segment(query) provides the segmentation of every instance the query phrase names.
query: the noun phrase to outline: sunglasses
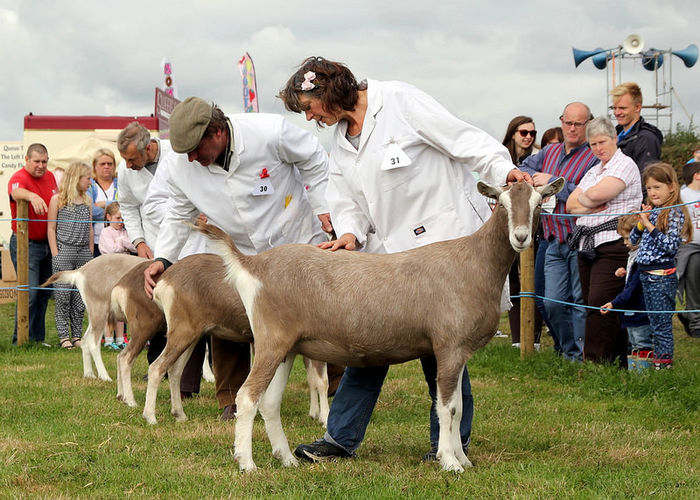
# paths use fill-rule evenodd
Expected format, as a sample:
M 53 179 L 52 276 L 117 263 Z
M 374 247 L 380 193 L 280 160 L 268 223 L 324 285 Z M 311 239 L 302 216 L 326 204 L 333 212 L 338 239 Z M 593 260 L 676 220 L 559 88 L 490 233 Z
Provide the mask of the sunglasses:
M 529 134 L 533 139 L 536 137 L 537 133 L 537 131 L 535 130 L 518 130 L 517 132 L 519 133 L 522 138 L 527 137 Z

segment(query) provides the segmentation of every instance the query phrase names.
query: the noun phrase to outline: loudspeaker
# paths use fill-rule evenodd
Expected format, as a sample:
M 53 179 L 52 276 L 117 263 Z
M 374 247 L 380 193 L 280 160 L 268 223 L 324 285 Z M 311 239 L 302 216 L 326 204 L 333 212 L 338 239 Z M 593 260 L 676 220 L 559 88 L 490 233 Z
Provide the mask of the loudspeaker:
M 572 47 L 573 55 L 576 67 L 587 58 L 601 54 L 603 58 L 603 63 L 602 67 L 597 64 L 594 59 L 595 66 L 599 69 L 605 69 L 605 63 L 606 57 L 604 49 L 598 48 L 592 51 L 585 51 L 577 49 Z
M 679 51 L 672 51 L 672 54 L 677 56 L 684 62 L 685 66 L 689 68 L 695 65 L 698 59 L 698 47 L 694 44 L 690 44 L 687 48 Z
M 634 34 L 630 34 L 624 39 L 622 46 L 623 50 L 630 54 L 637 54 L 641 52 L 644 48 L 644 39 L 640 35 Z
M 650 49 L 650 50 L 642 54 L 642 65 L 646 70 L 650 71 L 654 71 L 662 66 L 664 59 L 663 53 L 655 49 Z

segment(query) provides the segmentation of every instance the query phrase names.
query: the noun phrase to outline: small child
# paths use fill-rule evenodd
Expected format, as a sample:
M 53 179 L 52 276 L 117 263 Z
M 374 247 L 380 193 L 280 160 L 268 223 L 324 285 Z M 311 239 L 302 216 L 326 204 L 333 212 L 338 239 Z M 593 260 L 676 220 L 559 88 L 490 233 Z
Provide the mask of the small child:
M 639 311 L 645 311 L 646 309 L 636 256 L 638 252 L 638 245 L 632 245 L 629 239 L 630 233 L 637 222 L 637 216 L 632 214 L 620 217 L 618 222 L 617 231 L 623 238 L 625 244 L 630 250 L 627 264 L 627 268 L 618 268 L 614 275 L 620 278 L 626 277 L 625 288 L 612 301 L 601 306 L 600 314 L 607 314 L 610 309 L 625 309 Z M 652 356 L 653 346 L 652 333 L 648 315 L 644 313 L 637 313 L 627 312 L 620 315 L 621 326 L 627 329 L 632 355 L 645 360 Z
M 87 193 L 91 179 L 91 168 L 82 162 L 73 162 L 68 167 L 61 181 L 59 192 L 51 198 L 48 210 L 48 228 L 47 235 L 52 256 L 52 269 L 54 273 L 61 271 L 78 269 L 93 257 L 93 230 L 91 220 L 91 200 Z M 81 346 L 82 324 L 85 306 L 77 290 L 60 290 L 70 286 L 57 284 L 55 292 L 55 321 L 61 348 L 70 349 Z
M 137 253 L 136 249 L 133 245 L 125 229 L 119 203 L 115 201 L 105 207 L 105 216 L 106 220 L 105 227 L 101 232 L 99 242 L 99 249 L 101 254 L 118 253 Z M 126 343 L 124 331 L 124 322 L 118 322 L 114 325 L 114 333 L 112 330 L 112 325 L 107 325 L 105 330 L 104 341 L 105 348 L 115 350 L 120 350 L 124 348 Z
M 652 211 L 651 213 L 638 213 L 638 222 L 629 235 L 632 244 L 640 243 L 637 258 L 645 301 L 650 312 L 649 319 L 653 334 L 654 348 L 654 365 L 656 369 L 672 367 L 674 350 L 672 320 L 678 283 L 675 264 L 675 256 L 682 240 L 687 241 L 691 235 L 690 219 L 685 206 Z M 670 165 L 663 163 L 655 163 L 645 167 L 642 180 L 646 187 L 648 204 L 642 204 L 642 210 L 667 207 L 680 204 L 680 188 L 676 173 Z M 651 313 L 651 311 L 668 311 L 663 313 Z

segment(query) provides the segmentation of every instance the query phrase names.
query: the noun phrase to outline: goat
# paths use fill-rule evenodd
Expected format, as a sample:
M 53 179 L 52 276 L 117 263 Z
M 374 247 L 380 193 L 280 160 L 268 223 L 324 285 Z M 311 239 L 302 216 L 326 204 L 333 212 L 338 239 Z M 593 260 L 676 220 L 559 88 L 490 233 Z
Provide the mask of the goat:
M 79 291 L 87 310 L 89 323 L 81 342 L 83 365 L 83 376 L 87 378 L 96 378 L 91 365 L 94 360 L 98 378 L 105 381 L 112 381 L 103 363 L 100 347 L 101 340 L 106 326 L 110 321 L 109 315 L 110 309 L 110 295 L 113 287 L 129 270 L 147 260 L 135 256 L 123 254 L 105 254 L 91 260 L 77 270 L 56 272 L 41 286 L 46 287 L 54 283 L 59 283 L 76 287 Z
M 382 255 L 343 251 L 330 252 L 308 245 L 282 245 L 253 256 L 241 254 L 227 234 L 215 226 L 198 223 L 197 229 L 212 240 L 213 248 L 224 258 L 227 281 L 238 290 L 252 326 L 256 349 L 256 361 L 236 397 L 238 414 L 235 431 L 234 456 L 243 472 L 257 469 L 252 456 L 252 422 L 258 409 L 263 417 L 274 454 L 285 465 L 297 465 L 282 429 L 278 411 L 284 384 L 270 381 L 275 377 L 283 377 L 286 370 L 281 364 L 291 353 L 300 353 L 311 358 L 351 366 L 364 366 L 394 364 L 434 354 L 438 364 L 437 387 L 437 407 L 440 429 L 437 455 L 444 470 L 461 472 L 471 464 L 462 449 L 458 428 L 462 413 L 460 390 L 463 367 L 474 352 L 488 343 L 496 330 L 500 314 L 501 291 L 516 254 L 529 247 L 538 219 L 542 199 L 561 191 L 565 179 L 558 179 L 551 184 L 537 188 L 521 182 L 504 189 L 478 182 L 480 193 L 499 202 L 492 215 L 480 229 L 472 235 L 428 245 L 399 253 Z
M 187 419 L 181 402 L 180 385 L 182 372 L 197 341 L 206 334 L 238 342 L 252 342 L 248 319 L 237 293 L 223 281 L 224 270 L 222 258 L 211 254 L 197 254 L 185 258 L 165 270 L 154 292 L 154 302 L 144 292 L 144 270 L 151 262 L 145 262 L 133 268 L 112 289 L 112 314 L 115 319 L 129 323 L 131 340 L 128 345 L 119 355 L 117 361 L 118 399 L 132 407 L 136 407 L 131 381 L 131 372 L 135 359 L 153 335 L 167 326 L 167 344 L 160 356 L 149 367 L 148 383 L 143 416 L 150 424 L 156 424 L 155 407 L 158 384 L 167 370 L 171 397 L 171 412 L 179 422 Z M 328 382 L 325 363 L 313 361 L 306 369 L 311 393 L 311 405 L 310 416 L 325 425 L 328 413 Z

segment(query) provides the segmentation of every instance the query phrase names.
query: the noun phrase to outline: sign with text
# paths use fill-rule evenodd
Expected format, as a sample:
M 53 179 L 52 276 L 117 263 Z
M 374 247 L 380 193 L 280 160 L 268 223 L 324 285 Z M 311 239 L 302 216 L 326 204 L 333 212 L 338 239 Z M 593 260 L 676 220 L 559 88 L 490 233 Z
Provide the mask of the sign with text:
M 170 95 L 161 89 L 156 87 L 155 92 L 155 115 L 158 121 L 159 137 L 163 139 L 169 138 L 169 119 L 173 109 L 180 101 L 176 98 Z

